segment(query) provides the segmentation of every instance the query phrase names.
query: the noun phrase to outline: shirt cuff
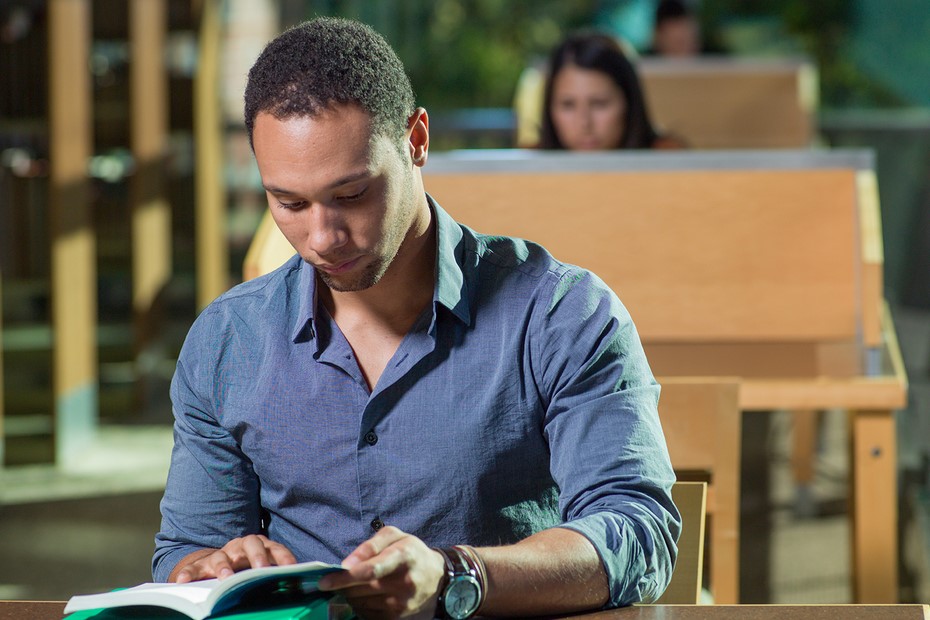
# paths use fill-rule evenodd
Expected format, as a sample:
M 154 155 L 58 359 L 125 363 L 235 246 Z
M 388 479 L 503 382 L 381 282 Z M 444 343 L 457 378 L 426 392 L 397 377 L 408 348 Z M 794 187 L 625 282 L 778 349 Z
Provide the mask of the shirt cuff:
M 609 590 L 609 597 L 605 609 L 631 605 L 638 602 L 655 600 L 660 595 L 670 575 L 661 580 L 657 566 L 648 567 L 643 549 L 628 519 L 612 512 L 596 512 L 558 526 L 575 531 L 584 536 L 590 541 L 599 555 L 607 577 Z

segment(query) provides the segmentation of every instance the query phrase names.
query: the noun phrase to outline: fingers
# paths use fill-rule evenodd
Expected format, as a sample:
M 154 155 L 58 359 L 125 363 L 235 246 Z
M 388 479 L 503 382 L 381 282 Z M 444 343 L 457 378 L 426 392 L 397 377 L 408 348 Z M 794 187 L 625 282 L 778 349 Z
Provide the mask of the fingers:
M 406 538 L 410 537 L 410 535 L 393 526 L 385 526 L 380 530 L 371 538 L 366 541 L 349 554 L 342 565 L 350 570 L 359 563 L 370 560 L 380 555 L 388 548 L 395 543 Z
M 175 580 L 178 583 L 184 583 L 217 577 L 221 576 L 226 577 L 233 574 L 232 563 L 230 559 L 223 550 L 215 550 L 190 563 L 182 568 L 176 573 Z
M 444 572 L 444 561 L 439 553 L 431 549 L 418 538 L 391 527 L 385 527 L 374 536 L 354 550 L 343 562 L 346 571 L 339 573 L 331 573 L 322 578 L 319 584 L 320 590 L 339 590 L 356 612 L 366 618 L 394 618 L 420 612 L 430 616 L 434 610 L 438 587 Z
M 242 544 L 232 541 L 223 548 L 234 562 L 234 569 L 239 570 L 245 568 L 270 566 L 276 564 L 276 556 L 283 557 L 289 556 L 290 562 L 285 561 L 284 563 L 294 563 L 293 555 L 280 544 L 271 541 L 263 535 L 252 535 L 238 539 Z
M 292 564 L 296 563 L 296 559 L 289 549 L 280 544 L 270 540 L 265 535 L 251 535 L 231 540 L 219 550 L 207 551 L 203 556 L 188 556 L 192 561 L 176 572 L 175 582 L 182 583 L 211 578 L 224 579 L 245 568 Z
M 319 587 L 324 590 L 343 589 L 385 577 L 396 570 L 403 561 L 403 556 L 398 557 L 398 550 L 392 547 L 397 543 L 411 537 L 394 526 L 386 526 L 350 553 L 342 563 L 346 571 L 327 575 L 320 581 Z

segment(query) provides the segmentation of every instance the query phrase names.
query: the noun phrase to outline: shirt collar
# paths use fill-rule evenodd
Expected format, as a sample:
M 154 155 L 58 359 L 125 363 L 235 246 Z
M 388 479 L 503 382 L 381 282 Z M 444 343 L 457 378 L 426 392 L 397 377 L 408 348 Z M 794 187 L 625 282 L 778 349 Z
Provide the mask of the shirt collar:
M 468 286 L 463 268 L 465 264 L 465 240 L 462 227 L 447 214 L 431 196 L 427 195 L 436 223 L 438 249 L 437 254 L 437 279 L 434 292 L 434 303 L 444 306 L 466 325 L 471 325 L 471 315 Z
M 436 224 L 437 248 L 437 266 L 433 300 L 435 305 L 442 305 L 467 326 L 471 324 L 471 313 L 467 285 L 463 269 L 465 240 L 462 228 L 439 205 L 432 197 L 427 194 L 427 199 Z M 299 308 L 292 338 L 292 342 L 306 341 L 314 337 L 313 321 L 317 302 L 317 281 L 314 268 L 308 263 L 300 259 L 299 289 L 300 293 Z

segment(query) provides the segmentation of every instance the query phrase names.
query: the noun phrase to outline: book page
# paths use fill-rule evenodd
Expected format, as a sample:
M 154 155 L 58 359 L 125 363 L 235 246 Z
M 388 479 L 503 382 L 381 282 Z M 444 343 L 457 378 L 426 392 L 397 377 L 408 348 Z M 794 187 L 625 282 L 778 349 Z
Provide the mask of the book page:
M 306 562 L 301 564 L 265 567 L 243 570 L 224 580 L 213 579 L 181 584 L 173 583 L 146 583 L 130 588 L 98 594 L 75 596 L 70 599 L 65 609 L 65 614 L 79 611 L 134 606 L 153 606 L 173 609 L 189 616 L 194 620 L 200 620 L 214 613 L 219 613 L 241 607 L 255 609 L 270 606 L 295 603 L 318 595 L 317 581 L 326 573 L 343 570 L 340 566 L 315 562 Z
M 189 616 L 195 620 L 209 616 L 209 606 L 205 604 L 218 582 L 213 579 L 183 584 L 167 583 L 146 583 L 130 588 L 98 594 L 75 596 L 69 600 L 64 610 L 65 614 L 77 611 L 118 607 L 149 605 L 174 609 Z

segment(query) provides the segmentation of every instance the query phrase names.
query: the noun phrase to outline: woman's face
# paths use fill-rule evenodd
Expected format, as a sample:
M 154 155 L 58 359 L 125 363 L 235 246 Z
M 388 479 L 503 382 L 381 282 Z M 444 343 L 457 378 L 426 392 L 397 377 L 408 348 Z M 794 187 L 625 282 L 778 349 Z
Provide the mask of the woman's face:
M 586 69 L 568 63 L 555 75 L 551 98 L 551 116 L 556 135 L 567 150 L 602 150 L 620 148 L 624 135 L 626 101 L 622 91 L 609 76 L 599 71 Z

